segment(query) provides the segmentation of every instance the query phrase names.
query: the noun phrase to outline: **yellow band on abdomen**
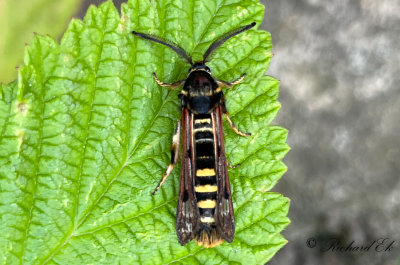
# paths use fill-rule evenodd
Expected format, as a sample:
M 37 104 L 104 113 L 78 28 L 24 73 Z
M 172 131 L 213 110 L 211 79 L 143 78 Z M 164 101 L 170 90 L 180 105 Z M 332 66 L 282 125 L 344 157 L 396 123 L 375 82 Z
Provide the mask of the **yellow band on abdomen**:
M 201 208 L 215 208 L 216 206 L 216 200 L 203 200 L 198 202 L 198 207 Z
M 212 168 L 205 168 L 203 169 L 198 169 L 196 172 L 196 176 L 200 177 L 207 176 L 215 176 L 215 170 Z
M 204 193 L 212 192 L 216 192 L 218 188 L 216 185 L 212 185 L 206 184 L 208 185 L 195 186 L 195 192 Z

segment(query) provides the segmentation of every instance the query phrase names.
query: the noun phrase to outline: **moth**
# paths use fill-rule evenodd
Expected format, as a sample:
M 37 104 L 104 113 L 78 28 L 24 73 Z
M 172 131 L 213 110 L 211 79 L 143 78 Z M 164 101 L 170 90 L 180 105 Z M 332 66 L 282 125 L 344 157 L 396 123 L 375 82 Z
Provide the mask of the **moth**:
M 208 248 L 220 245 L 224 240 L 230 243 L 233 241 L 235 229 L 234 213 L 227 167 L 228 163 L 225 152 L 222 116 L 224 114 L 232 129 L 241 136 L 247 136 L 251 134 L 240 132 L 231 120 L 226 109 L 224 96 L 222 88 L 231 88 L 242 81 L 246 74 L 231 82 L 220 80 L 212 76 L 210 68 L 206 66 L 207 60 L 216 49 L 229 39 L 254 27 L 257 23 L 253 22 L 224 34 L 213 42 L 205 52 L 202 61 L 192 63 L 192 59 L 185 50 L 174 42 L 150 34 L 140 33 L 135 31 L 131 32 L 138 37 L 167 46 L 185 59 L 190 65 L 187 78 L 173 83 L 165 83 L 159 80 L 154 72 L 153 77 L 158 85 L 175 89 L 184 85 L 178 96 L 181 104 L 181 120 L 177 124 L 173 137 L 171 151 L 171 162 L 153 194 L 154 195 L 165 181 L 172 171 L 179 156 L 179 143 L 182 136 L 182 148 L 181 169 L 176 224 L 177 235 L 180 244 L 184 245 L 193 239 L 197 244 Z

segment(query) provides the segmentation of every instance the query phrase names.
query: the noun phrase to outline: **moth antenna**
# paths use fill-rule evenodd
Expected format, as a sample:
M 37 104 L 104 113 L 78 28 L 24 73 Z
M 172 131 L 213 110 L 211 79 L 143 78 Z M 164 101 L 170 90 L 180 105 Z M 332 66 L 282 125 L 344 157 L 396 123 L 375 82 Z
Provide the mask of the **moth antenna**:
M 214 50 L 220 46 L 229 39 L 239 34 L 252 28 L 256 25 L 256 21 L 252 23 L 233 30 L 223 35 L 213 42 L 209 47 L 203 56 L 203 63 L 204 65 L 207 61 L 207 58 L 211 55 Z
M 184 49 L 175 43 L 169 40 L 163 39 L 157 36 L 156 36 L 149 34 L 142 33 L 134 31 L 132 31 L 133 34 L 141 38 L 155 42 L 166 46 L 172 49 L 178 54 L 187 60 L 187 62 L 191 65 L 193 65 L 192 59 L 187 53 Z

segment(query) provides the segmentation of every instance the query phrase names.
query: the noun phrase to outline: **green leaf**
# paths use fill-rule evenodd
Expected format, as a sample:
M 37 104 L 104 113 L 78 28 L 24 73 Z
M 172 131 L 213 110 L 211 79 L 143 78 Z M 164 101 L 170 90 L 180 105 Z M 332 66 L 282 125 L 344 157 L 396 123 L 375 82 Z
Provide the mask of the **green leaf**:
M 20 68 L 18 80 L 8 85 L 1 85 L 0 112 L 1 137 L 0 142 L 0 263 L 8 264 L 264 264 L 287 242 L 279 233 L 288 225 L 288 199 L 277 193 L 269 192 L 286 170 L 281 160 L 290 148 L 286 144 L 287 131 L 281 127 L 269 125 L 281 107 L 277 101 L 279 81 L 264 75 L 272 56 L 270 38 L 267 32 L 253 29 L 230 40 L 218 49 L 209 65 L 216 77 L 223 80 L 233 80 L 246 71 L 247 75 L 243 83 L 226 91 L 227 107 L 240 130 L 253 133 L 250 137 L 237 136 L 224 121 L 227 155 L 231 165 L 242 164 L 230 172 L 236 222 L 235 241 L 210 249 L 201 248 L 192 241 L 185 246 L 178 245 L 175 228 L 175 222 L 179 175 L 179 164 L 156 196 L 150 195 L 168 166 L 172 133 L 181 113 L 176 92 L 159 87 L 152 78 L 152 72 L 156 72 L 161 80 L 170 82 L 185 78 L 189 66 L 170 49 L 138 38 L 129 33 L 133 30 L 152 33 L 175 41 L 198 59 L 214 39 L 226 32 L 254 21 L 261 23 L 265 8 L 256 1 L 172 1 L 130 1 L 122 6 L 121 18 L 111 1 L 89 9 L 84 21 L 73 20 L 59 45 L 51 37 L 36 36 L 31 46 L 26 49 L 24 66 Z
M 47 0 L 0 0 L 0 82 L 8 82 L 15 78 L 17 74 L 15 67 L 23 62 L 23 52 L 25 43 L 30 43 L 34 37 L 32 32 L 37 32 L 43 34 L 48 34 L 55 37 L 59 37 L 65 29 L 70 18 L 76 11 L 79 6 L 80 0 L 65 0 L 61 1 Z

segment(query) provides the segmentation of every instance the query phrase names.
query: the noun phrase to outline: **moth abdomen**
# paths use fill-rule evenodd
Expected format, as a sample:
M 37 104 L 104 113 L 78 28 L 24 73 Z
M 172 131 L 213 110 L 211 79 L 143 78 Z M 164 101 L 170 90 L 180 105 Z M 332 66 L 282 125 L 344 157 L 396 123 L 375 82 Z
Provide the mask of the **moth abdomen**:
M 218 191 L 215 158 L 215 147 L 214 136 L 215 130 L 212 119 L 211 114 L 201 114 L 197 115 L 194 115 L 193 127 L 195 148 L 195 161 L 196 166 L 195 179 L 195 184 L 194 188 L 197 204 L 199 209 L 200 227 L 199 231 L 195 234 L 194 238 L 197 243 L 206 247 L 213 247 L 222 243 L 224 241 L 216 229 L 216 220 L 215 216 L 217 203 L 217 195 Z

